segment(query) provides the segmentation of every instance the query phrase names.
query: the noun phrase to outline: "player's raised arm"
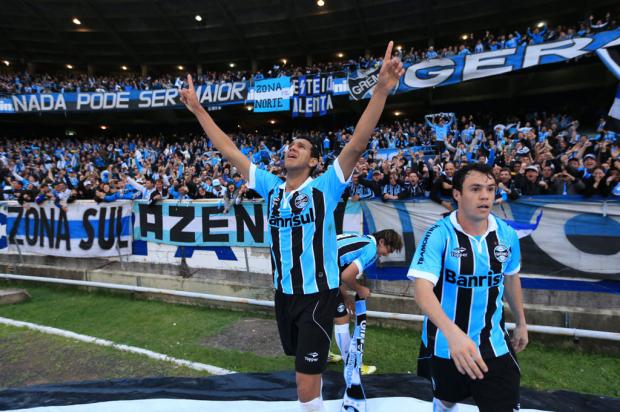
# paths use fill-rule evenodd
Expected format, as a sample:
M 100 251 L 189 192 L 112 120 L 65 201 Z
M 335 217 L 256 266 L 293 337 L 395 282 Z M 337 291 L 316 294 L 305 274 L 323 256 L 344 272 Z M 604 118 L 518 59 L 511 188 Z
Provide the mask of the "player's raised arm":
M 387 47 L 378 80 L 369 103 L 358 122 L 351 140 L 345 147 L 339 156 L 338 161 L 344 175 L 347 179 L 351 174 L 360 156 L 366 149 L 370 136 L 380 117 L 384 107 L 387 98 L 393 88 L 397 86 L 400 78 L 404 73 L 403 65 L 398 58 L 392 58 L 393 41 L 390 41 Z
M 181 100 L 190 111 L 196 116 L 204 131 L 213 144 L 237 169 L 241 174 L 247 178 L 249 176 L 250 162 L 235 145 L 231 138 L 222 131 L 207 112 L 202 106 L 199 101 L 194 88 L 192 77 L 188 73 L 187 80 L 189 88 L 180 90 L 180 94 Z

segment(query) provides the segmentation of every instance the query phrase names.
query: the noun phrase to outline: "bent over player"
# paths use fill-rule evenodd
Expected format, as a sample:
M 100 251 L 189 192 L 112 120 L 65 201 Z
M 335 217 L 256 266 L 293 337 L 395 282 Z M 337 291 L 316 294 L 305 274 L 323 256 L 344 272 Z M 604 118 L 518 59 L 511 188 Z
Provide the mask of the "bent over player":
M 471 396 L 481 411 L 497 412 L 519 410 L 520 369 L 515 354 L 526 347 L 528 339 L 519 275 L 520 265 L 520 251 L 519 240 L 515 230 L 491 213 L 497 187 L 491 167 L 475 163 L 459 170 L 453 178 L 453 193 L 459 208 L 429 228 L 417 248 L 408 275 L 414 282 L 415 299 L 425 315 L 417 374 L 431 380 L 434 394 L 433 411 L 457 411 L 456 403 Z M 511 341 L 504 325 L 502 299 L 504 292 L 517 324 Z
M 365 270 L 375 262 L 378 256 L 386 256 L 396 251 L 401 251 L 403 243 L 400 235 L 392 229 L 386 229 L 373 233 L 372 235 L 342 234 L 337 236 L 338 262 L 340 270 L 341 288 L 341 298 L 336 310 L 335 321 L 335 334 L 336 342 L 342 356 L 338 356 L 330 352 L 329 357 L 330 362 L 336 362 L 347 357 L 351 339 L 349 328 L 349 315 L 346 308 L 352 309 L 355 302 L 347 295 L 345 286 L 354 291 L 362 300 L 370 297 L 370 290 L 357 282 Z M 364 376 L 376 372 L 376 366 L 362 364 L 361 372 Z
M 402 63 L 392 56 L 393 42 L 389 42 L 372 97 L 357 124 L 353 136 L 326 172 L 315 180 L 311 177 L 320 160 L 320 146 L 302 137 L 291 142 L 285 156 L 286 180 L 258 168 L 236 147 L 234 143 L 215 123 L 199 102 L 190 75 L 188 79 L 189 88 L 181 91 L 181 100 L 197 118 L 211 142 L 248 180 L 248 187 L 255 190 L 265 199 L 271 240 L 271 255 L 275 296 L 275 312 L 282 345 L 286 354 L 295 357 L 297 391 L 302 411 L 325 411 L 321 395 L 321 375 L 325 368 L 333 329 L 333 320 L 339 293 L 339 278 L 334 211 L 360 156 L 366 149 L 371 134 L 383 110 L 387 97 L 404 73 Z

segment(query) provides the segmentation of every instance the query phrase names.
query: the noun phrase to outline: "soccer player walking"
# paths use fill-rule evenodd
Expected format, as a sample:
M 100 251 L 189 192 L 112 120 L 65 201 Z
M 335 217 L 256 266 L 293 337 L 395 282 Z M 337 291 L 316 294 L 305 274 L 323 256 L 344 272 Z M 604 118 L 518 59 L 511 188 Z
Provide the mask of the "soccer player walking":
M 325 411 L 321 395 L 321 375 L 325 368 L 333 329 L 333 320 L 340 292 L 334 211 L 361 154 L 366 150 L 370 136 L 382 113 L 387 97 L 404 73 L 402 63 L 392 56 L 393 42 L 389 42 L 373 95 L 357 124 L 353 136 L 333 164 L 324 174 L 314 180 L 311 176 L 320 158 L 320 143 L 301 138 L 292 141 L 285 156 L 286 181 L 254 166 L 217 125 L 199 102 L 194 89 L 192 78 L 188 76 L 189 88 L 180 91 L 182 101 L 197 118 L 211 142 L 248 180 L 248 187 L 258 192 L 266 200 L 271 241 L 271 252 L 275 297 L 275 310 L 282 346 L 287 355 L 295 356 L 297 391 L 302 411 Z
M 491 213 L 497 185 L 491 167 L 474 163 L 459 170 L 453 178 L 453 194 L 459 208 L 429 228 L 417 248 L 407 277 L 415 281 L 414 289 L 416 301 L 426 316 L 423 326 L 421 347 L 418 362 L 418 375 L 431 379 L 434 395 L 433 410 L 437 412 L 457 411 L 456 403 L 472 395 L 480 410 L 497 412 L 519 410 L 520 371 L 515 353 L 524 350 L 528 340 L 519 275 L 520 265 L 520 249 L 518 236 L 512 228 Z M 504 292 L 517 324 L 511 341 L 504 325 L 502 299 Z

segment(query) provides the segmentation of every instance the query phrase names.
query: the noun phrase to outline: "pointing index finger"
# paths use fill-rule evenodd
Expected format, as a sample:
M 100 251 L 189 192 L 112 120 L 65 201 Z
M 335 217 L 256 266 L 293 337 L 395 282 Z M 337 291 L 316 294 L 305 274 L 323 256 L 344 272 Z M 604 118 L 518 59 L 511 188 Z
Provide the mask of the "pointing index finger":
M 192 77 L 189 73 L 187 76 L 188 86 L 190 89 L 194 89 L 194 86 Z
M 393 41 L 390 41 L 388 44 L 385 54 L 384 58 L 384 62 L 388 62 L 391 60 L 393 44 Z

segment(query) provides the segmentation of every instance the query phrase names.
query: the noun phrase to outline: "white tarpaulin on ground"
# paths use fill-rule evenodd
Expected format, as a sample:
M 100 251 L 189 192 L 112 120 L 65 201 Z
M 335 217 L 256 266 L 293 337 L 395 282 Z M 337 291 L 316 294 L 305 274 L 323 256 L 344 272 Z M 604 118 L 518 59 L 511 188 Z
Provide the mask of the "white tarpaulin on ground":
M 149 399 L 145 400 L 119 401 L 80 405 L 41 407 L 15 410 L 14 412 L 111 412 L 195 412 L 199 411 L 220 412 L 293 412 L 299 410 L 299 404 L 295 401 L 210 401 L 167 399 Z M 367 400 L 367 410 L 374 412 L 393 412 L 397 411 L 418 412 L 433 412 L 432 403 L 413 398 L 403 397 L 393 397 L 389 398 L 376 398 Z M 327 412 L 340 412 L 342 400 L 329 400 L 325 402 Z M 459 404 L 459 412 L 472 412 L 479 411 L 477 407 L 463 404 Z M 522 409 L 521 412 L 535 412 L 540 410 L 528 409 Z

